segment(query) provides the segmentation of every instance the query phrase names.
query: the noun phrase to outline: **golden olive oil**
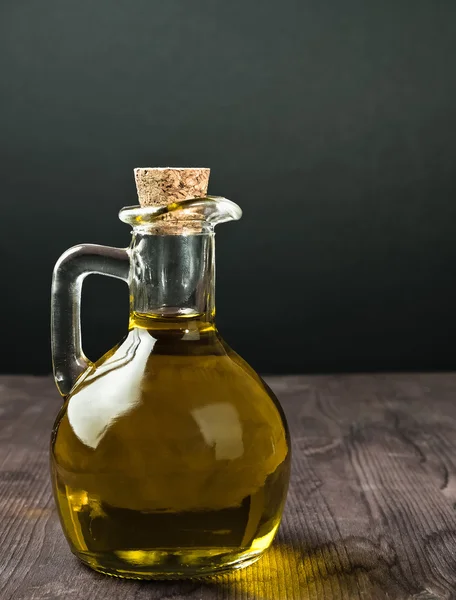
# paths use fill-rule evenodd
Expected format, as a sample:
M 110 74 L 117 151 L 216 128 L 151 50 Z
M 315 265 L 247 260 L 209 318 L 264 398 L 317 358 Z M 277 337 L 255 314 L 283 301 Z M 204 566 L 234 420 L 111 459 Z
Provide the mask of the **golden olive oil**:
M 160 318 L 156 316 L 132 313 L 129 333 L 121 343 L 90 367 L 79 379 L 60 411 L 53 433 L 51 458 L 54 489 L 62 525 L 73 552 L 95 570 L 122 577 L 155 578 L 194 577 L 243 566 L 256 560 L 271 543 L 279 523 L 287 490 L 290 458 L 288 435 L 281 410 L 272 393 L 255 373 L 220 337 L 213 324 L 198 316 Z

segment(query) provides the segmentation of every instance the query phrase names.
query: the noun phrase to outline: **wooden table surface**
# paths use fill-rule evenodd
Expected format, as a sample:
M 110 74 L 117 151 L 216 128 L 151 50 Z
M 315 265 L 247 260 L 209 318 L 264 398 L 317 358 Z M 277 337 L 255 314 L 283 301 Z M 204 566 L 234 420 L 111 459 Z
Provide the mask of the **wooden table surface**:
M 162 582 L 137 582 L 105 577 L 83 567 L 71 553 L 62 534 L 52 499 L 48 470 L 48 446 L 50 432 L 60 401 L 51 378 L 0 377 L 0 600 L 96 600 L 215 599 L 219 600 L 396 599 L 456 599 L 456 374 L 404 374 L 394 375 L 299 376 L 267 379 L 281 400 L 288 417 L 293 441 L 293 463 L 292 482 L 282 525 L 272 548 L 257 564 L 231 575 L 200 581 Z

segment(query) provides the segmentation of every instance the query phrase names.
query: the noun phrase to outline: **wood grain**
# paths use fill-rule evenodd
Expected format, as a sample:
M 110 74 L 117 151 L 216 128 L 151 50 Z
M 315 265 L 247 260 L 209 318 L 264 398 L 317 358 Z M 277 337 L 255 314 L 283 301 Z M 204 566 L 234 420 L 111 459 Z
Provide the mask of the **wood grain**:
M 0 600 L 68 600 L 166 599 L 221 600 L 406 599 L 427 600 L 456 598 L 456 374 L 381 375 L 271 378 L 267 380 L 278 395 L 289 418 L 294 450 L 292 483 L 283 523 L 274 545 L 261 561 L 246 570 L 212 580 L 189 582 L 129 582 L 101 576 L 82 566 L 71 554 L 64 539 L 53 504 L 48 474 L 48 439 L 60 402 L 51 378 L 0 377 Z

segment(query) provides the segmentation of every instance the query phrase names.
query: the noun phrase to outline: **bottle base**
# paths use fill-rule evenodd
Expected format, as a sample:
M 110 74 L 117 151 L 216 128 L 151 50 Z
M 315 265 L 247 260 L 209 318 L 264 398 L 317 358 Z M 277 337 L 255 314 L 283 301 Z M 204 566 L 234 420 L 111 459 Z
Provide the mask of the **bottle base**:
M 85 565 L 102 574 L 127 579 L 162 580 L 189 579 L 207 578 L 249 566 L 261 558 L 263 551 L 236 551 L 226 548 L 207 549 L 199 548 L 171 551 L 167 549 L 113 551 L 109 553 L 73 552 Z

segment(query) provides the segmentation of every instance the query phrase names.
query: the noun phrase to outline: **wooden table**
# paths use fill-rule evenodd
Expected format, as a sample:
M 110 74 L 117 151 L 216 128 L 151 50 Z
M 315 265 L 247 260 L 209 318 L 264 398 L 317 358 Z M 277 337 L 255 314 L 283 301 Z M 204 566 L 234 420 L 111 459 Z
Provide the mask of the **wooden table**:
M 255 565 L 231 575 L 203 581 L 163 582 L 134 582 L 101 576 L 84 567 L 72 556 L 63 537 L 52 500 L 48 472 L 48 439 L 60 400 L 50 378 L 0 377 L 0 600 L 77 600 L 232 599 L 238 600 L 377 599 L 456 599 L 456 374 L 305 376 L 274 378 L 267 380 L 280 398 L 289 419 L 294 450 L 292 482 L 282 526 L 271 550 Z

